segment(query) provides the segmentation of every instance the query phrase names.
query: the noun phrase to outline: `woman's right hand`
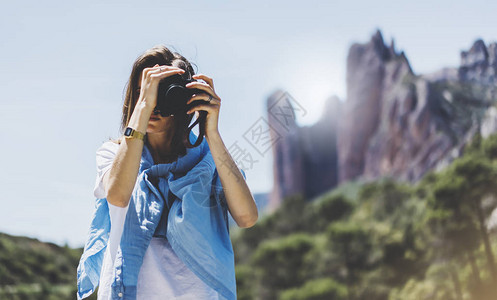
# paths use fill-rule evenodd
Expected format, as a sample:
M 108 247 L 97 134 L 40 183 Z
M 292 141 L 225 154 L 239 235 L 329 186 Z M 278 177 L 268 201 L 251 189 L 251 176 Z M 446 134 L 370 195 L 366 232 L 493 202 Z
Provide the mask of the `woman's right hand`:
M 185 72 L 183 69 L 176 67 L 164 65 L 160 66 L 157 64 L 153 67 L 145 68 L 142 73 L 140 92 L 140 94 L 138 102 L 143 102 L 148 109 L 152 110 L 156 107 L 157 103 L 157 99 L 158 87 L 160 81 L 164 78 L 171 76 L 175 74 L 182 74 Z
M 139 170 L 141 157 L 144 145 L 144 141 L 139 139 L 127 139 L 123 137 L 110 171 L 104 175 L 103 182 L 106 193 L 106 197 L 109 203 L 120 207 L 124 207 L 128 206 L 135 185 Z M 179 68 L 170 66 L 159 66 L 157 63 L 154 67 L 146 68 L 142 71 L 140 94 L 138 101 L 127 125 L 128 126 L 142 133 L 146 133 L 148 127 L 149 119 L 157 103 L 158 87 L 159 83 L 162 79 L 175 74 L 182 74 L 183 70 Z

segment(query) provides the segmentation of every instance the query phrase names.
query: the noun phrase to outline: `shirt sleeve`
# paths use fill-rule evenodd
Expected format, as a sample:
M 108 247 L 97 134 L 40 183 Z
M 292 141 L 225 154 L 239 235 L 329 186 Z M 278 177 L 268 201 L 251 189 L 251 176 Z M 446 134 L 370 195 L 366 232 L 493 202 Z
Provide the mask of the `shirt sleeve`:
M 97 173 L 94 190 L 94 196 L 97 198 L 105 198 L 106 196 L 105 190 L 103 184 L 103 178 L 105 174 L 109 171 L 112 165 L 114 159 L 119 148 L 120 144 L 117 144 L 111 141 L 106 141 L 96 152 L 96 167 Z

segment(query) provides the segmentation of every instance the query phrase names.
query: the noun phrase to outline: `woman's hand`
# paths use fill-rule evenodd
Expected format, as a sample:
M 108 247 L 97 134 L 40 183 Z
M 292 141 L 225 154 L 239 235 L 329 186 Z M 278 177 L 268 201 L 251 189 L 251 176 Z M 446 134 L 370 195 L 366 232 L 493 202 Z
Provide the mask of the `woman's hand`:
M 175 74 L 182 74 L 185 72 L 183 69 L 176 67 L 164 65 L 160 66 L 157 64 L 153 67 L 145 68 L 142 73 L 141 81 L 140 94 L 138 102 L 143 102 L 148 109 L 152 110 L 156 107 L 157 103 L 158 86 L 160 81 L 164 78 L 171 76 Z
M 193 88 L 200 89 L 206 92 L 194 95 L 192 97 L 187 103 L 187 105 L 196 100 L 203 100 L 208 101 L 210 96 L 212 96 L 212 100 L 208 103 L 196 105 L 187 112 L 189 114 L 195 111 L 200 110 L 207 111 L 206 122 L 205 126 L 206 134 L 205 132 L 207 138 L 209 134 L 218 134 L 218 123 L 221 100 L 219 96 L 215 92 L 212 78 L 202 74 L 192 75 L 192 78 L 197 79 L 201 79 L 208 83 L 196 82 L 191 82 L 186 85 L 187 88 Z

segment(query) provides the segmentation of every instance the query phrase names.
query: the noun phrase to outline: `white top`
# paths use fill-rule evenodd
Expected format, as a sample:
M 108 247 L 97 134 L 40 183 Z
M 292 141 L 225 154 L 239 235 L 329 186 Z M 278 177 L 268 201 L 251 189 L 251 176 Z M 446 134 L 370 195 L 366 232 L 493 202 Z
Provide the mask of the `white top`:
M 138 277 L 137 288 L 137 300 L 188 299 L 196 299 L 219 300 L 218 293 L 199 278 L 182 262 L 172 249 L 167 239 L 153 236 L 145 253 Z M 104 256 L 97 297 L 98 300 L 109 300 L 111 293 L 110 289 L 113 278 L 113 267 L 123 230 L 126 215 L 129 205 L 123 208 L 108 203 L 111 225 L 109 240 Z M 103 176 L 111 168 L 114 157 L 120 145 L 107 140 L 96 152 L 97 174 L 94 191 L 94 197 L 99 198 L 105 198 L 105 191 L 103 185 Z

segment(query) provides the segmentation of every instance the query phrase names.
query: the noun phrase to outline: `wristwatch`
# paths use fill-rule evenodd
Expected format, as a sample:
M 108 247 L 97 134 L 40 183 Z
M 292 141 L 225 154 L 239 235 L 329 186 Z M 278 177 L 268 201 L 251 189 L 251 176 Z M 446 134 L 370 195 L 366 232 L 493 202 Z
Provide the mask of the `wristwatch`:
M 145 134 L 135 130 L 136 129 L 130 128 L 132 127 L 127 127 L 125 130 L 124 134 L 125 138 L 135 138 L 139 139 L 144 140 L 145 136 Z

